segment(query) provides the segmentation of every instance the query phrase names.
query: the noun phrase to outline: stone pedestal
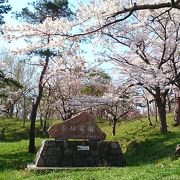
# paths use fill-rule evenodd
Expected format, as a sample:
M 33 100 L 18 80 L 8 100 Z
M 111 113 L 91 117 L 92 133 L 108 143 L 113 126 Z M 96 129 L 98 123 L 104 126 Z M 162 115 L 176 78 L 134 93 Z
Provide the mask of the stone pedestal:
M 107 166 L 125 166 L 126 164 L 125 160 L 118 142 L 110 141 L 112 142 L 104 141 L 83 141 L 51 140 L 47 140 L 43 141 L 41 146 L 37 154 L 35 159 L 35 163 L 36 167 L 86 167 Z

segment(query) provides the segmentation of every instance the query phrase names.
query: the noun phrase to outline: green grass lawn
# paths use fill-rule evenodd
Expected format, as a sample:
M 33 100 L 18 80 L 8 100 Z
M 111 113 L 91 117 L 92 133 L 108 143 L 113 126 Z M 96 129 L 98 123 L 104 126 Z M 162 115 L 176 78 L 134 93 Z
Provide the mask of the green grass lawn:
M 116 136 L 112 137 L 111 134 L 111 128 L 108 124 L 108 122 L 98 122 L 98 124 L 107 135 L 107 140 L 114 140 L 119 142 L 124 153 L 128 166 L 123 168 L 111 168 L 107 167 L 97 168 L 75 169 L 54 171 L 29 171 L 25 168 L 28 163 L 32 163 L 35 155 L 28 153 L 28 131 L 29 123 L 27 122 L 25 128 L 22 128 L 22 123 L 20 120 L 12 119 L 6 119 L 4 118 L 0 119 L 0 132 L 5 127 L 4 141 L 0 143 L 0 180 L 3 179 L 7 180 L 12 179 L 59 179 L 74 180 L 78 179 L 83 180 L 110 179 L 114 180 L 125 179 L 123 180 L 135 179 L 139 180 L 143 179 L 155 179 L 159 180 L 163 179 L 180 180 L 180 158 L 176 159 L 174 155 L 176 144 L 180 143 L 180 127 L 172 127 L 172 118 L 169 114 L 168 119 L 168 133 L 165 135 L 160 134 L 159 129 L 159 124 L 153 121 L 154 126 L 152 127 L 148 126 L 148 121 L 145 119 L 126 121 L 121 122 L 117 124 Z M 37 147 L 40 146 L 41 142 L 45 137 L 42 133 L 42 127 L 41 129 L 38 122 L 37 125 L 37 136 L 36 143 Z

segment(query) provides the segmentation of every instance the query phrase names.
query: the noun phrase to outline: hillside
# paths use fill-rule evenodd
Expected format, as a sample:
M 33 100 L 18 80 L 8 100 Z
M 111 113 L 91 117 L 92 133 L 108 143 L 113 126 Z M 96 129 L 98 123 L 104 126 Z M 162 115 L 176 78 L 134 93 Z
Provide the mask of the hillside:
M 153 127 L 148 126 L 148 121 L 144 119 L 118 122 L 117 127 L 117 134 L 113 138 L 111 135 L 111 128 L 108 124 L 108 122 L 98 121 L 98 124 L 107 135 L 107 140 L 115 140 L 120 143 L 126 159 L 128 166 L 124 168 L 111 168 L 107 167 L 97 168 L 90 168 L 74 170 L 48 171 L 39 172 L 33 171 L 29 171 L 25 169 L 28 163 L 32 163 L 35 155 L 30 154 L 27 152 L 28 146 L 28 129 L 29 123 L 27 122 L 25 128 L 22 128 L 22 121 L 15 119 L 6 119 L 4 118 L 0 119 L 0 179 L 71 179 L 89 179 L 129 179 L 180 179 L 180 159 L 175 158 L 174 153 L 176 144 L 180 143 L 180 127 L 173 127 L 172 124 L 173 123 L 171 115 L 168 115 L 168 128 L 169 132 L 165 135 L 159 134 L 159 126 L 157 122 L 153 121 Z M 36 143 L 38 147 L 45 137 L 42 133 L 39 123 L 37 123 L 37 138 Z M 4 136 L 1 135 L 4 128 Z

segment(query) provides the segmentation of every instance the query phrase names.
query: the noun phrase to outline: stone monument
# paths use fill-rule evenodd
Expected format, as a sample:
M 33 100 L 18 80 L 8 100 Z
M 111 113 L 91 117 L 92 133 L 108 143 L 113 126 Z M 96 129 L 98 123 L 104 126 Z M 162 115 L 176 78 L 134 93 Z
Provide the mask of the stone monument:
M 66 167 L 85 167 L 108 166 L 125 166 L 126 164 L 125 160 L 118 142 L 112 141 L 104 141 L 106 137 L 105 133 L 101 131 L 101 129 L 96 125 L 94 116 L 86 112 L 82 112 L 68 120 L 56 125 L 51 126 L 48 130 L 49 136 L 56 140 L 47 140 L 43 141 L 41 146 L 36 155 L 35 162 L 35 168 L 42 167 L 57 167 L 61 168 Z
M 66 121 L 63 122 L 63 123 L 52 126 L 48 129 L 48 132 L 49 136 L 58 140 L 59 139 L 80 139 L 97 140 L 105 140 L 106 136 L 97 125 L 96 125 L 94 116 L 86 112 L 81 112 L 83 113 L 78 114 L 70 119 Z

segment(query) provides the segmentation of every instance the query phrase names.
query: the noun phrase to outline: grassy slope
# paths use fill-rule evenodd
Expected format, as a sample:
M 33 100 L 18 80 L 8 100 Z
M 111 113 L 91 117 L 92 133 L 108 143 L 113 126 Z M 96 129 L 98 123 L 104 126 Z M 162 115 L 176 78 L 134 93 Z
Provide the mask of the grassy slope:
M 149 127 L 147 120 L 140 120 L 118 123 L 117 128 L 117 135 L 114 137 L 111 136 L 111 129 L 108 125 L 108 123 L 103 123 L 99 122 L 99 125 L 107 135 L 107 140 L 117 140 L 121 145 L 126 159 L 128 163 L 128 166 L 124 168 L 110 168 L 106 167 L 102 168 L 95 168 L 79 170 L 44 171 L 43 172 L 29 171 L 25 169 L 27 163 L 33 162 L 34 155 L 27 153 L 28 145 L 27 135 L 28 129 L 26 128 L 22 128 L 22 123 L 17 120 L 0 119 L 0 132 L 4 126 L 5 128 L 5 142 L 0 142 L 0 179 L 45 179 L 79 179 L 83 180 L 102 179 L 114 179 L 112 180 L 121 179 L 149 179 L 180 179 L 180 159 L 174 159 L 174 151 L 176 144 L 180 143 L 180 127 L 174 127 L 171 125 L 172 121 L 172 117 L 168 116 L 168 126 L 169 132 L 165 135 L 159 134 L 159 126 L 154 122 L 155 127 Z M 39 146 L 42 140 L 42 136 L 37 138 L 37 146 Z M 37 128 L 37 133 L 39 136 L 40 132 Z

